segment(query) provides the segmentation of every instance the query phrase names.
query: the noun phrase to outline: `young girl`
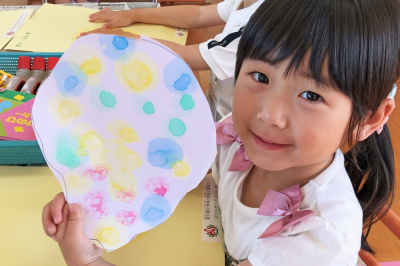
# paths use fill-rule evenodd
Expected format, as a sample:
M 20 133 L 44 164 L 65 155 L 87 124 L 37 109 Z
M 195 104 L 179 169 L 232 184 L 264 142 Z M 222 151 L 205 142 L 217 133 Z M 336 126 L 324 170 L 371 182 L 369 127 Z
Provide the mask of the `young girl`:
M 268 0 L 263 3 L 251 18 L 242 35 L 237 56 L 233 112 L 217 124 L 218 154 L 213 167 L 213 175 L 219 185 L 219 199 L 226 246 L 226 265 L 254 266 L 269 265 L 356 265 L 359 248 L 371 251 L 366 239 L 372 223 L 380 218 L 378 214 L 389 207 L 393 198 L 394 182 L 393 152 L 388 128 L 385 124 L 394 107 L 394 100 L 388 96 L 400 72 L 400 2 L 396 0 Z M 46 233 L 58 241 L 68 265 L 111 265 L 102 258 L 102 253 L 83 233 L 81 209 L 73 204 L 66 208 L 64 196 L 60 194 L 44 208 L 43 223 Z M 340 149 L 345 143 L 349 149 L 344 155 Z

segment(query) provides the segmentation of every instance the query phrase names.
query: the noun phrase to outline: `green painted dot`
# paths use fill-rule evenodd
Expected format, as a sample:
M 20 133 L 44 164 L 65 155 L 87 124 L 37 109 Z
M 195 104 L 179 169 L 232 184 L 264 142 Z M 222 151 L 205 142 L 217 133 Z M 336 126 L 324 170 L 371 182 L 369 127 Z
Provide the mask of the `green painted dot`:
M 191 110 L 195 105 L 195 104 L 192 97 L 189 95 L 185 95 L 181 98 L 180 103 L 181 107 L 185 110 Z
M 71 169 L 72 170 L 77 167 L 80 166 L 80 161 L 79 157 L 69 150 L 63 150 L 58 152 L 56 156 L 56 157 L 59 163 Z
M 154 106 L 151 102 L 146 102 L 143 107 L 143 111 L 147 114 L 150 115 L 155 113 Z
M 175 136 L 181 136 L 185 133 L 186 129 L 186 127 L 184 123 L 179 119 L 175 119 L 177 118 L 173 119 L 172 119 L 169 124 L 169 129 L 171 133 Z
M 100 99 L 102 104 L 106 107 L 107 107 L 111 108 L 115 106 L 116 102 L 115 96 L 108 92 L 104 91 L 100 93 Z

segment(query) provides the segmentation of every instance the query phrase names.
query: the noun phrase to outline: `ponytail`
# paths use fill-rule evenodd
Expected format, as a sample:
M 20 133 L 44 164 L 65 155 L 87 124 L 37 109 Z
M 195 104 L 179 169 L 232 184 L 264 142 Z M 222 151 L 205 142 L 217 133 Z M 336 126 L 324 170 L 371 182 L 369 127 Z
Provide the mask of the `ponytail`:
M 365 140 L 357 142 L 345 155 L 345 167 L 350 178 L 355 192 L 363 211 L 363 227 L 364 231 L 362 235 L 361 244 L 362 249 L 373 254 L 373 251 L 366 240 L 369 234 L 372 225 L 382 217 L 389 209 L 393 201 L 394 195 L 395 170 L 394 169 L 394 156 L 390 134 L 388 126 L 385 124 L 380 135 L 375 132 Z

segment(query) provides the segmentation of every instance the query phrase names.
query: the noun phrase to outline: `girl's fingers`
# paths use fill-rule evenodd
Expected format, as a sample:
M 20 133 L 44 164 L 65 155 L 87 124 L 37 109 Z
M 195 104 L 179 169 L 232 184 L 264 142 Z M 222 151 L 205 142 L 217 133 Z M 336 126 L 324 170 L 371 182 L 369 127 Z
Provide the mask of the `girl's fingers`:
M 89 16 L 89 21 L 92 22 L 96 21 L 97 20 L 102 20 L 106 21 L 110 20 L 110 12 L 111 10 L 107 8 L 106 8 L 102 10 L 97 12 L 90 15 Z
M 107 29 L 111 29 L 116 28 L 120 26 L 121 26 L 121 24 L 119 20 L 117 19 L 115 19 L 109 22 L 104 24 L 103 27 L 103 28 Z
M 82 239 L 83 235 L 86 239 L 88 239 L 84 231 L 84 226 L 82 212 L 78 204 L 67 204 L 64 209 L 68 209 L 66 218 L 67 218 L 67 226 L 68 228 L 66 232 L 68 236 L 74 239 Z
M 60 193 L 56 195 L 52 202 L 51 207 L 51 213 L 54 223 L 57 224 L 61 223 L 63 218 L 62 215 L 63 208 L 66 202 L 66 200 L 63 193 Z
M 57 232 L 55 236 L 56 240 L 58 241 L 63 240 L 64 237 L 66 233 L 68 222 L 68 203 L 66 203 L 63 205 L 62 214 L 62 221 L 58 224 L 57 228 Z
M 74 242 L 85 238 L 89 241 L 84 231 L 83 216 L 80 207 L 76 204 L 71 204 L 65 203 L 63 210 L 63 220 L 58 226 L 56 237 L 57 241 L 61 241 L 65 238 L 72 239 Z
M 51 205 L 52 201 L 44 206 L 42 213 L 42 225 L 45 232 L 49 237 L 53 237 L 56 232 L 56 226 L 53 221 L 53 218 L 51 214 Z

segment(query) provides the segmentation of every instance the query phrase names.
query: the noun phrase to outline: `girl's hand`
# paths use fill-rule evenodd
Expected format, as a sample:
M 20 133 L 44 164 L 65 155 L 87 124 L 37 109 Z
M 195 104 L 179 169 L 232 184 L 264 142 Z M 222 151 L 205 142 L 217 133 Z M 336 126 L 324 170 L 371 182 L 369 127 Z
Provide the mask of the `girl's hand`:
M 72 266 L 95 265 L 110 265 L 102 257 L 103 253 L 102 249 L 93 244 L 86 235 L 84 231 L 84 227 L 82 215 L 82 212 L 79 206 L 75 204 L 64 204 L 62 222 L 57 227 L 56 240 L 58 243 L 67 265 Z
M 42 223 L 45 233 L 54 240 L 56 240 L 57 226 L 58 225 L 62 222 L 63 218 L 63 213 L 62 213 L 65 203 L 66 205 L 66 200 L 64 194 L 61 192 L 54 197 L 54 199 L 44 206 L 42 214 Z
M 129 10 L 121 11 L 114 11 L 108 8 L 106 8 L 102 10 L 90 15 L 89 17 L 89 21 L 91 22 L 100 21 L 104 21 L 108 22 L 101 26 L 106 29 L 128 26 L 132 24 L 134 22 L 130 13 Z
M 139 39 L 140 37 L 140 36 L 127 32 L 126 32 L 121 29 L 104 29 L 100 28 L 87 32 L 82 32 L 78 38 L 90 34 L 94 33 L 97 34 L 105 34 L 116 35 L 129 38 L 134 38 Z

